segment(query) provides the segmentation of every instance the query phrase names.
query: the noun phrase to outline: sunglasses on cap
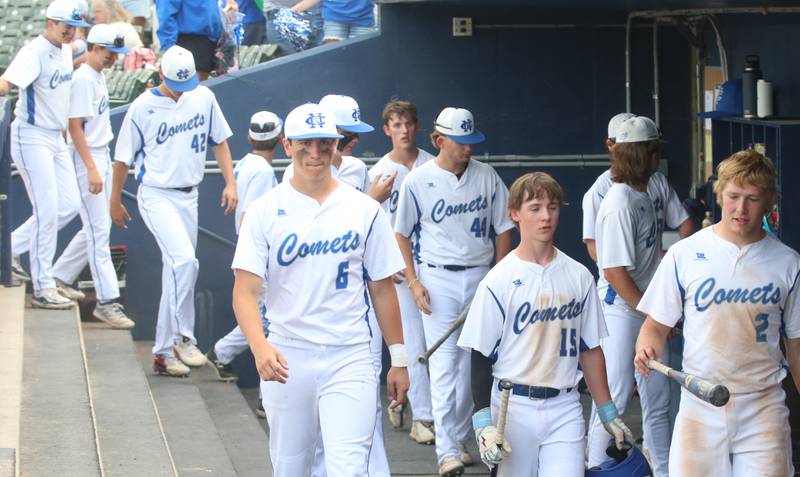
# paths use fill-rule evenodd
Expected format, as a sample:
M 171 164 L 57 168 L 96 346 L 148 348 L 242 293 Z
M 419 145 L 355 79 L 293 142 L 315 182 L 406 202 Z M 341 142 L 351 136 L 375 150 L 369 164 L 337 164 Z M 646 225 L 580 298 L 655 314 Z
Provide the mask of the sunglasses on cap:
M 250 131 L 257 133 L 267 133 L 271 132 L 275 130 L 279 127 L 279 124 L 274 122 L 268 122 L 264 123 L 250 123 Z

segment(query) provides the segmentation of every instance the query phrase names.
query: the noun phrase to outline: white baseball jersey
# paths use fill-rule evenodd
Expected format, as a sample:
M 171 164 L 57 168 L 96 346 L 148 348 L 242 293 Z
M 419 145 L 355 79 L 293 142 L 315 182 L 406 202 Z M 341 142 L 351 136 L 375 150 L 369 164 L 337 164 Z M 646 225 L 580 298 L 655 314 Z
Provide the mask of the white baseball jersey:
M 211 90 L 201 85 L 194 90 L 181 95 L 177 101 L 161 95 L 155 87 L 146 91 L 131 104 L 122 123 L 117 139 L 114 160 L 130 164 L 136 161 L 136 180 L 147 186 L 165 188 L 179 188 L 199 185 L 203 177 L 208 145 L 216 145 L 230 137 L 232 133 Z
M 84 62 L 73 75 L 69 111 L 69 118 L 86 118 L 83 129 L 90 148 L 104 147 L 108 145 L 114 137 L 110 122 L 108 92 L 103 74 L 101 74 Z M 68 134 L 68 141 L 72 143 L 72 138 Z
M 269 311 L 270 331 L 280 336 L 303 339 L 318 344 L 342 345 L 369 342 L 371 334 L 367 319 L 368 310 L 366 280 L 378 280 L 388 277 L 405 267 L 387 218 L 378 203 L 343 183 L 320 205 L 317 201 L 295 190 L 290 183 L 282 183 L 251 204 L 242 223 L 232 268 L 245 270 L 265 278 L 267 285 L 266 307 Z
M 651 177 L 647 185 L 647 193 L 652 201 L 658 221 L 658 229 L 657 238 L 660 250 L 661 238 L 665 225 L 671 229 L 676 229 L 690 216 L 683 206 L 677 194 L 668 182 L 667 178 L 660 172 L 655 172 Z M 582 203 L 583 215 L 583 240 L 594 240 L 596 219 L 601 202 L 613 183 L 610 168 L 600 175 L 584 195 Z
M 266 158 L 255 154 L 249 153 L 237 163 L 233 171 L 235 180 L 237 185 L 238 200 L 235 213 L 235 224 L 237 235 L 239 231 L 242 218 L 248 206 L 256 199 L 260 197 L 273 188 L 278 184 L 272 167 Z
M 356 157 L 350 156 L 342 156 L 342 162 L 338 168 L 331 164 L 331 175 L 361 192 L 367 193 L 370 185 L 368 171 L 365 163 Z M 287 182 L 293 175 L 293 164 L 289 164 L 285 171 L 281 182 Z
M 494 168 L 471 158 L 468 165 L 459 179 L 455 174 L 440 168 L 433 159 L 411 171 L 402 185 L 395 221 L 395 231 L 409 238 L 414 233 L 418 233 L 420 260 L 435 265 L 488 266 L 494 258 L 494 245 L 488 234 L 491 227 L 498 235 L 512 228 L 513 224 L 507 215 L 508 190 Z
M 727 386 L 732 394 L 760 391 L 780 383 L 787 373 L 780 343 L 781 337 L 800 338 L 800 301 L 797 288 L 800 275 L 800 254 L 769 235 L 759 241 L 740 248 L 718 236 L 710 226 L 677 243 L 669 249 L 637 308 L 666 326 L 672 327 L 684 316 L 683 333 L 684 337 L 683 366 L 685 371 Z
M 514 251 L 505 256 L 486 276 L 479 284 L 457 344 L 464 348 L 473 349 L 490 358 L 493 364 L 493 375 L 500 379 L 508 379 L 515 383 L 564 389 L 576 386 L 583 375 L 577 366 L 580 352 L 595 348 L 607 334 L 606 328 L 593 277 L 585 267 L 557 249 L 555 258 L 546 267 L 520 259 Z
M 385 179 L 389 177 L 395 172 L 397 172 L 393 185 L 390 197 L 381 204 L 385 212 L 389 215 L 391 223 L 394 227 L 395 221 L 395 214 L 397 210 L 398 203 L 401 187 L 406 177 L 410 171 L 406 166 L 391 159 L 388 152 L 374 165 L 369 170 L 369 183 L 377 177 L 382 175 Z M 422 149 L 418 149 L 418 154 L 412 168 L 416 168 L 434 158 L 434 156 Z
M 67 130 L 67 121 L 70 98 L 70 85 L 73 72 L 72 52 L 69 44 L 63 44 L 59 47 L 54 45 L 41 34 L 21 49 L 1 77 L 19 88 L 19 97 L 15 109 L 15 117 L 19 120 L 45 129 L 58 130 Z
M 631 278 L 640 290 L 645 290 L 659 263 L 660 254 L 657 219 L 652 202 L 647 193 L 637 191 L 624 183 L 614 183 L 602 201 L 598 214 L 596 226 L 597 261 L 599 270 L 617 267 L 625 267 Z M 597 285 L 600 297 L 605 303 L 627 305 L 617 294 L 605 279 L 601 272 Z

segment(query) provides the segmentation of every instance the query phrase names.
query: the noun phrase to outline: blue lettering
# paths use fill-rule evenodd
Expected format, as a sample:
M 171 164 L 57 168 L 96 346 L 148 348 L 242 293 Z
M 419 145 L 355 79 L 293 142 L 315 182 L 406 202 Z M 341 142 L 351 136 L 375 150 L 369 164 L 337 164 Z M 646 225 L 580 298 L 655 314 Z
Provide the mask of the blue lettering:
M 589 294 L 580 302 L 573 298 L 570 302 L 559 306 L 548 307 L 540 309 L 535 309 L 531 312 L 532 306 L 530 302 L 525 302 L 518 308 L 514 318 L 513 329 L 514 333 L 518 335 L 529 325 L 539 322 L 546 322 L 571 320 L 581 315 L 585 308 L 587 298 Z
M 280 266 L 290 266 L 296 259 L 310 256 L 342 253 L 357 250 L 360 244 L 360 238 L 359 234 L 352 231 L 348 231 L 340 237 L 337 237 L 332 240 L 321 240 L 309 243 L 302 242 L 298 245 L 298 238 L 297 234 L 293 233 L 287 236 L 278 248 L 277 260 Z
M 716 282 L 714 278 L 707 278 L 700 285 L 695 293 L 694 300 L 694 305 L 697 311 L 704 312 L 714 304 L 733 303 L 747 303 L 767 305 L 770 304 L 779 304 L 781 299 L 780 287 L 776 288 L 771 282 L 761 287 L 756 287 L 751 289 L 743 288 L 728 289 L 722 288 L 716 288 Z
M 158 144 L 162 144 L 175 135 L 198 128 L 205 124 L 205 120 L 204 115 L 198 113 L 191 119 L 173 126 L 168 126 L 166 122 L 163 122 L 159 125 L 156 140 Z
M 394 213 L 397 209 L 398 205 L 399 194 L 399 190 L 394 190 L 391 194 L 389 200 L 389 209 L 390 213 Z
M 431 213 L 431 218 L 436 223 L 440 223 L 446 217 L 480 211 L 489 208 L 488 199 L 479 194 L 476 198 L 469 202 L 452 205 L 447 205 L 444 199 L 440 199 L 435 203 Z
M 51 89 L 55 89 L 61 84 L 68 81 L 71 81 L 72 77 L 72 73 L 63 73 L 59 70 L 55 70 L 50 80 L 49 85 Z

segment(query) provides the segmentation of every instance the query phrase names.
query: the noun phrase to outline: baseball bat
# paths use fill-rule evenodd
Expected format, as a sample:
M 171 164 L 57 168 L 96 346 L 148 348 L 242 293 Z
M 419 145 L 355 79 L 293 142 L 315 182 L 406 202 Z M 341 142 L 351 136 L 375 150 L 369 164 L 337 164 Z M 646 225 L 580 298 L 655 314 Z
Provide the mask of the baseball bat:
M 430 357 L 450 336 L 454 332 L 465 322 L 469 309 L 469 304 L 467 304 L 456 319 L 447 330 L 442 337 L 441 337 L 427 350 L 416 358 L 420 364 L 426 365 Z
M 502 446 L 504 439 L 504 431 L 506 423 L 509 399 L 511 390 L 514 384 L 507 380 L 503 379 L 499 382 L 503 390 L 501 400 L 498 416 L 497 431 L 497 437 L 496 442 L 498 446 Z
M 704 401 L 709 403 L 717 407 L 722 407 L 728 402 L 730 395 L 729 390 L 723 385 L 715 384 L 691 374 L 677 371 L 662 363 L 652 359 L 647 362 L 647 367 L 669 377 L 677 382 L 691 393 Z

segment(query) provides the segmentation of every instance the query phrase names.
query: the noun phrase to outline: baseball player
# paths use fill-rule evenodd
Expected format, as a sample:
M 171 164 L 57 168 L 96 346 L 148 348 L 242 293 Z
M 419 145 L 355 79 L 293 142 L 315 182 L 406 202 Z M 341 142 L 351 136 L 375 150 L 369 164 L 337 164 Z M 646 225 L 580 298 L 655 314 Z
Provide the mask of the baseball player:
M 656 170 L 651 177 L 647 185 L 647 193 L 651 198 L 658 218 L 659 234 L 659 241 L 665 225 L 671 229 L 678 229 L 680 238 L 684 238 L 692 234 L 695 229 L 695 224 L 681 203 L 679 197 L 666 178 L 660 171 Z M 592 259 L 597 260 L 595 248 L 595 224 L 598 210 L 601 202 L 613 183 L 611 176 L 611 168 L 601 174 L 583 196 L 582 204 L 583 216 L 583 240 Z M 618 128 L 625 120 L 635 117 L 633 113 L 620 113 L 611 118 L 608 124 L 608 136 L 605 142 L 609 155 L 613 159 L 613 149 L 616 142 L 616 132 Z
M 272 161 L 278 144 L 280 142 L 283 124 L 282 120 L 272 112 L 263 111 L 255 113 L 251 118 L 248 134 L 248 141 L 254 149 L 238 162 L 234 169 L 234 176 L 240 200 L 237 204 L 235 214 L 235 223 L 237 236 L 247 207 L 256 199 L 270 190 L 278 184 L 272 165 Z M 234 329 L 217 342 L 207 354 L 208 361 L 220 381 L 236 381 L 238 378 L 230 364 L 233 359 L 248 348 L 247 341 L 238 324 Z M 265 318 L 264 328 L 266 332 L 268 325 Z
M 677 403 L 673 396 L 678 397 L 677 391 L 673 394 L 667 388 L 673 386 L 666 377 L 658 376 L 648 383 L 651 388 L 663 385 L 664 389 L 657 389 L 647 396 L 643 396 L 642 405 L 648 416 L 644 431 L 646 443 L 651 455 L 656 475 L 667 475 L 667 458 L 671 431 L 668 413 L 669 408 L 677 409 Z M 662 235 L 665 225 L 672 229 L 677 228 L 682 239 L 694 233 L 694 223 L 680 201 L 676 193 L 662 173 L 656 170 L 648 181 L 646 191 L 651 200 L 657 217 L 656 250 L 662 250 Z M 601 202 L 612 185 L 611 168 L 599 176 L 583 197 L 583 240 L 592 259 L 597 260 L 595 248 L 595 223 Z M 608 125 L 608 135 L 606 145 L 613 162 L 613 151 L 616 141 L 617 130 L 622 123 L 637 116 L 630 113 L 620 113 L 611 118 Z M 675 336 L 670 340 L 671 346 L 666 349 L 663 358 L 672 365 L 679 366 L 680 358 L 681 336 Z M 606 357 L 607 361 L 612 361 L 618 358 L 627 361 L 627 357 L 609 353 Z M 602 443 L 597 444 L 598 456 L 602 448 Z M 591 419 L 596 419 L 594 411 Z
M 729 402 L 721 409 L 705 403 L 688 392 L 682 394 L 670 451 L 669 471 L 672 476 L 793 476 L 788 411 L 781 382 L 786 375 L 787 365 L 780 348 L 781 337 L 786 345 L 786 358 L 796 386 L 800 389 L 800 304 L 797 287 L 800 276 L 800 255 L 761 229 L 762 219 L 777 201 L 775 169 L 770 161 L 754 151 L 740 151 L 719 164 L 714 189 L 722 218 L 715 224 L 672 246 L 660 264 L 637 309 L 647 315 L 636 344 L 635 366 L 641 374 L 648 376 L 647 360 L 659 358 L 671 329 L 683 315 L 685 344 L 683 363 L 684 371 L 727 386 L 731 394 Z
M 376 181 L 392 182 L 389 198 L 382 202 L 382 207 L 394 225 L 401 185 L 411 170 L 429 161 L 433 156 L 426 151 L 417 147 L 416 138 L 418 127 L 418 116 L 416 106 L 408 101 L 393 100 L 385 105 L 382 115 L 384 133 L 392 139 L 392 150 L 382 157 L 369 171 L 370 180 L 374 185 Z M 432 444 L 435 440 L 431 407 L 430 383 L 427 368 L 413 360 L 409 363 L 408 370 L 411 385 L 408 396 L 412 414 L 412 423 L 408 437 L 420 444 Z M 403 325 L 404 340 L 410 356 L 417 356 L 425 351 L 425 340 L 422 324 L 422 318 L 403 274 L 399 273 L 395 278 L 395 286 L 398 297 Z M 393 426 L 398 429 L 403 427 L 404 406 L 397 406 L 388 410 L 389 419 Z
M 317 440 L 322 439 L 327 476 L 368 476 L 368 459 L 375 426 L 378 383 L 370 349 L 370 336 L 382 332 L 393 360 L 387 376 L 388 397 L 402 404 L 408 387 L 407 358 L 392 275 L 402 268 L 403 261 L 393 241 L 388 219 L 377 203 L 331 176 L 330 165 L 338 137 L 332 113 L 313 103 L 295 109 L 286 117 L 284 147 L 293 160 L 296 174 L 251 204 L 243 222 L 232 267 L 236 274 L 233 301 L 235 314 L 253 352 L 262 381 L 261 389 L 270 429 L 270 454 L 275 477 L 311 474 Z M 259 315 L 258 302 L 262 281 L 266 281 L 266 306 L 270 314 L 270 337 L 265 339 Z M 367 289 L 381 329 L 372 329 L 366 317 L 368 308 Z
M 520 245 L 499 262 L 479 284 L 458 342 L 460 346 L 472 352 L 472 386 L 476 412 L 473 417 L 473 425 L 482 460 L 491 467 L 498 464 L 497 476 L 584 476 L 585 427 L 577 385 L 583 375 L 601 414 L 604 427 L 615 436 L 615 445 L 622 450 L 625 438 L 632 440 L 632 435 L 620 418 L 609 392 L 600 340 L 607 335 L 605 324 L 593 277 L 585 267 L 556 248 L 553 241 L 563 200 L 563 192 L 559 184 L 549 175 L 537 171 L 518 178 L 511 187 L 508 206 L 510 217 L 520 230 Z M 502 445 L 497 444 L 497 429 L 492 423 L 497 420 L 501 392 L 498 388 L 501 378 L 513 382 L 508 408 L 509 415 Z
M 413 169 L 402 183 L 395 220 L 395 233 L 406 264 L 405 275 L 417 306 L 426 315 L 422 319 L 426 346 L 430 347 L 449 328 L 472 298 L 479 281 L 483 278 L 493 260 L 498 261 L 510 251 L 512 224 L 506 214 L 508 192 L 499 175 L 489 166 L 471 159 L 472 145 L 484 141 L 484 135 L 476 129 L 472 113 L 466 109 L 447 107 L 437 116 L 431 138 L 439 153 L 436 158 Z M 429 359 L 432 410 L 435 426 L 435 443 L 440 476 L 460 475 L 465 465 L 472 464 L 472 457 L 463 449 L 470 436 L 470 418 L 472 411 L 470 380 L 470 354 L 456 345 L 457 336 L 454 332 Z M 420 264 L 416 264 L 411 238 L 417 238 Z M 489 238 L 492 228 L 496 234 L 495 243 Z
M 161 64 L 162 83 L 158 87 L 147 90 L 132 103 L 123 120 L 116 144 L 112 193 L 110 201 L 111 216 L 115 224 L 123 228 L 130 217 L 121 202 L 121 194 L 130 164 L 135 163 L 135 175 L 139 184 L 137 198 L 139 209 L 145 224 L 153 235 L 162 253 L 162 292 L 153 351 L 155 372 L 172 376 L 185 376 L 189 374 L 189 366 L 203 366 L 207 357 L 197 349 L 194 334 L 195 313 L 194 304 L 194 289 L 199 267 L 195 254 L 197 236 L 198 186 L 203 177 L 207 146 L 211 148 L 225 181 L 221 202 L 226 214 L 235 211 L 237 195 L 230 152 L 227 142 L 232 133 L 212 92 L 204 86 L 199 86 L 192 53 L 182 47 L 173 46 L 164 53 Z
M 25 249 L 30 249 L 32 283 L 33 287 L 32 305 L 45 308 L 64 309 L 75 304 L 58 293 L 53 277 L 52 264 L 56 246 L 58 228 L 77 212 L 77 191 L 74 168 L 68 156 L 62 133 L 67 127 L 70 85 L 73 71 L 71 52 L 68 44 L 73 38 L 76 27 L 88 26 L 82 19 L 76 5 L 70 0 L 55 0 L 46 10 L 47 24 L 45 32 L 23 47 L 0 78 L 0 95 L 6 95 L 14 85 L 18 88 L 20 96 L 15 108 L 15 118 L 11 125 L 10 138 L 11 156 L 23 179 L 33 210 L 32 217 L 12 234 L 13 256 L 18 257 Z
M 337 95 L 327 95 L 321 99 L 319 104 L 333 113 L 336 121 L 337 132 L 344 137 L 339 142 L 332 161 L 332 175 L 340 180 L 371 197 L 381 203 L 386 200 L 391 192 L 392 181 L 378 181 L 376 177 L 371 183 L 366 164 L 361 160 L 351 155 L 359 140 L 359 134 L 374 131 L 373 127 L 361 120 L 360 108 L 356 100 L 349 96 Z M 294 165 L 290 164 L 285 171 L 282 180 L 287 182 L 293 175 Z
M 125 315 L 123 306 L 116 302 L 120 295 L 116 272 L 112 262 L 109 246 L 110 224 L 109 211 L 109 187 L 111 172 L 108 145 L 113 137 L 109 116 L 108 93 L 102 72 L 103 68 L 113 66 L 118 54 L 127 52 L 122 35 L 109 25 L 96 25 L 91 29 L 87 38 L 88 46 L 86 60 L 73 75 L 69 113 L 69 140 L 72 159 L 77 175 L 77 184 L 81 194 L 81 206 L 80 211 L 83 227 L 72 239 L 54 266 L 53 273 L 58 283 L 73 283 L 87 263 L 91 270 L 98 302 L 92 315 L 116 329 L 131 329 L 135 323 Z
M 660 248 L 658 220 L 652 200 L 646 191 L 648 182 L 655 168 L 660 149 L 660 134 L 653 121 L 644 117 L 634 117 L 623 122 L 617 131 L 611 170 L 614 183 L 603 199 L 597 214 L 596 233 L 598 267 L 602 272 L 598 281 L 598 289 L 609 334 L 602 341 L 611 395 L 620 414 L 624 415 L 636 381 L 641 401 L 645 444 L 649 450 L 656 477 L 664 475 L 669 450 L 668 383 L 666 377 L 645 381 L 635 374 L 632 364 L 635 340 L 644 318 L 635 308 L 660 260 Z M 591 468 L 607 460 L 606 449 L 610 436 L 603 427 L 598 408 L 590 421 L 588 463 Z

